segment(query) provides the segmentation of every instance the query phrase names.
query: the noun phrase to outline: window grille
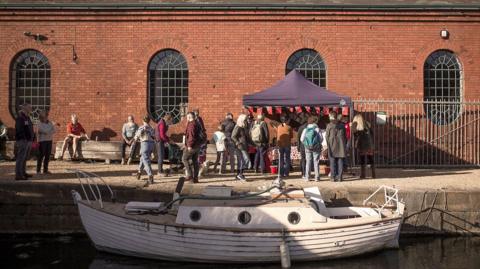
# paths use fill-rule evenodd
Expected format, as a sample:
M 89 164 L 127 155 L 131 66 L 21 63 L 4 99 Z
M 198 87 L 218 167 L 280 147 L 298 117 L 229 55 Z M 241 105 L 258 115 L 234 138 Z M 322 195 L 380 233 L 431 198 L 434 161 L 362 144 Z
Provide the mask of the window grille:
M 461 107 L 460 103 L 462 98 L 462 71 L 460 63 L 455 54 L 446 50 L 440 50 L 432 53 L 425 62 L 424 67 L 424 99 L 426 102 L 424 106 L 425 112 L 427 116 L 434 124 L 441 125 L 449 124 L 455 121 L 459 116 L 461 112 Z
M 149 113 L 156 122 L 167 113 L 171 113 L 174 124 L 180 121 L 183 107 L 188 103 L 188 66 L 185 57 L 177 51 L 170 49 L 159 51 L 152 59 L 148 67 L 149 71 L 148 85 Z
M 51 83 L 50 79 L 51 75 L 51 68 L 48 59 L 41 52 L 34 50 L 27 50 L 18 54 L 13 60 L 11 67 L 10 98 L 10 111 L 15 118 L 20 105 L 24 103 L 30 103 L 33 109 L 32 118 L 34 121 L 38 120 L 39 113 L 42 109 L 47 111 L 50 109 Z
M 287 62 L 286 69 L 286 74 L 295 69 L 300 72 L 303 76 L 318 86 L 326 87 L 326 67 L 324 62 L 322 58 L 318 52 L 314 50 L 310 49 L 301 49 L 292 54 L 289 58 Z

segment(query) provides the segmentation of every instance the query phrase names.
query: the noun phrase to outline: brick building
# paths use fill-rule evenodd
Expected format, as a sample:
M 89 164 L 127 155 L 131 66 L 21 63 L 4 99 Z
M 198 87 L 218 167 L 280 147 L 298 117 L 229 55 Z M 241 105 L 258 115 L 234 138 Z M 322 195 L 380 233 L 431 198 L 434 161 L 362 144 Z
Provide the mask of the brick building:
M 137 117 L 149 113 L 156 117 L 168 110 L 178 116 L 183 107 L 199 108 L 210 132 L 227 111 L 238 113 L 242 108 L 242 95 L 267 88 L 284 77 L 287 71 L 297 68 L 315 83 L 341 94 L 349 95 L 354 99 L 373 98 L 427 99 L 457 101 L 479 99 L 480 93 L 480 1 L 448 0 L 439 5 L 419 4 L 414 1 L 382 1 L 382 6 L 375 0 L 339 1 L 264 1 L 264 5 L 249 1 L 174 1 L 45 1 L 27 5 L 17 1 L 1 1 L 0 8 L 0 117 L 8 126 L 13 126 L 16 106 L 23 101 L 32 102 L 37 109 L 48 108 L 53 119 L 65 126 L 70 114 L 76 112 L 88 132 L 107 140 L 119 140 L 122 123 L 130 113 Z M 179 133 L 185 126 L 181 122 L 172 129 Z M 65 131 L 63 126 L 55 138 L 63 137 Z

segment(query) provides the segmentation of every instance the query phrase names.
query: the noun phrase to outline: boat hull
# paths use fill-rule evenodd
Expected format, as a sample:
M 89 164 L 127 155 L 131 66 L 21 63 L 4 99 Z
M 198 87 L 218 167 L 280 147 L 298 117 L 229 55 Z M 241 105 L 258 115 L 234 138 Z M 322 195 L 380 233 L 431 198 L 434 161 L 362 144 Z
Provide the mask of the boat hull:
M 158 224 L 131 218 L 127 218 L 103 211 L 79 201 L 78 206 L 81 219 L 87 233 L 98 250 L 124 255 L 145 258 L 175 261 L 202 262 L 207 263 L 247 263 L 276 262 L 280 261 L 280 246 L 284 241 L 288 247 L 291 261 L 308 261 L 337 258 L 358 255 L 386 248 L 398 246 L 398 236 L 401 222 L 400 218 L 383 219 L 379 221 L 355 226 L 304 231 L 242 231 L 200 228 Z

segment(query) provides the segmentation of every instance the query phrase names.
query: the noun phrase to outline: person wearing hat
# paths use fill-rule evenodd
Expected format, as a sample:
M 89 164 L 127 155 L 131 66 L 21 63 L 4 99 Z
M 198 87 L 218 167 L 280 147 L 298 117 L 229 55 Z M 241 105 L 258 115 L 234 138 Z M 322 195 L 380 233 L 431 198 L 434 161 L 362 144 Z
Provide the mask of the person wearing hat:
M 154 149 L 155 143 L 155 131 L 150 125 L 151 118 L 148 115 L 143 118 L 143 124 L 136 132 L 134 139 L 136 141 L 140 141 L 140 161 L 138 170 L 136 176 L 140 180 L 142 171 L 144 169 L 148 176 L 148 180 L 144 187 L 146 187 L 154 183 L 154 179 L 151 166 L 151 155 Z

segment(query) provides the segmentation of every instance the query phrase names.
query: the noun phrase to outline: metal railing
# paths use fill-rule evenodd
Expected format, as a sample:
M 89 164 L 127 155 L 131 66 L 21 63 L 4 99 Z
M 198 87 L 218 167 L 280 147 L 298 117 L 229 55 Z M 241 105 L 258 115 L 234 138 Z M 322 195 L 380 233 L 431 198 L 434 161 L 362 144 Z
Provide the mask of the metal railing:
M 116 198 L 114 193 L 110 187 L 103 178 L 93 173 L 85 171 L 73 169 L 67 169 L 67 171 L 75 173 L 77 177 L 83 192 L 85 198 L 90 205 L 94 201 L 98 202 L 101 208 L 103 208 L 103 198 L 98 183 L 101 182 L 107 189 L 110 195 L 111 202 L 116 202 Z M 90 193 L 91 199 L 89 196 Z
M 368 203 L 376 207 L 374 208 L 378 213 L 381 218 L 383 217 L 382 213 L 386 206 L 397 208 L 396 209 L 395 213 L 399 214 L 403 214 L 402 210 L 403 210 L 402 206 L 399 205 L 403 202 L 399 200 L 398 194 L 399 190 L 395 188 L 382 185 L 379 188 L 363 201 L 363 205 L 366 206 Z M 384 196 L 384 200 L 382 205 L 380 205 L 372 201 L 371 201 L 373 197 L 375 197 L 378 193 L 382 191 L 383 189 Z
M 409 100 L 362 99 L 354 101 L 354 107 L 355 113 L 361 113 L 366 120 L 370 122 L 374 136 L 375 152 L 375 161 L 378 166 L 395 167 L 476 167 L 480 166 L 480 102 L 439 101 Z M 358 165 L 358 159 L 354 157 L 354 163 Z

